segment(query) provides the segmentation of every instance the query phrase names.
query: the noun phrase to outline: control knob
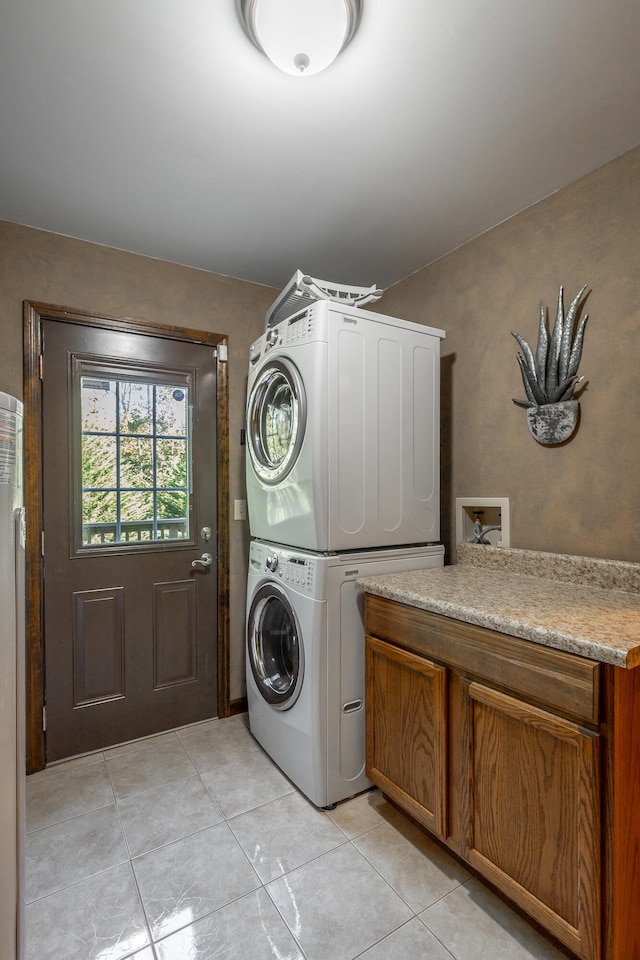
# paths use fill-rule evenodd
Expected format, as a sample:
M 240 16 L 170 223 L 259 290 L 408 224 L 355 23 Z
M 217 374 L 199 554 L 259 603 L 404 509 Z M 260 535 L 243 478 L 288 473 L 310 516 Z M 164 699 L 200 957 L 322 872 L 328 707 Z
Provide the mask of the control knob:
M 267 343 L 270 347 L 274 347 L 277 344 L 279 335 L 277 328 L 271 328 L 268 332 L 266 338 Z
M 277 554 L 271 554 L 266 558 L 265 564 L 269 571 L 273 573 L 275 572 L 278 566 L 279 560 Z

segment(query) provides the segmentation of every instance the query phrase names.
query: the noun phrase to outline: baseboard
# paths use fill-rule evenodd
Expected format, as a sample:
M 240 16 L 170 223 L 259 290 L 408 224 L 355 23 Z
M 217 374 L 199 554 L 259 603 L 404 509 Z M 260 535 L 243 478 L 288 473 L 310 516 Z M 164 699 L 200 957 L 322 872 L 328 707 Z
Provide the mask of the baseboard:
M 238 699 L 230 701 L 230 716 L 234 716 L 246 712 L 248 708 L 246 696 Z

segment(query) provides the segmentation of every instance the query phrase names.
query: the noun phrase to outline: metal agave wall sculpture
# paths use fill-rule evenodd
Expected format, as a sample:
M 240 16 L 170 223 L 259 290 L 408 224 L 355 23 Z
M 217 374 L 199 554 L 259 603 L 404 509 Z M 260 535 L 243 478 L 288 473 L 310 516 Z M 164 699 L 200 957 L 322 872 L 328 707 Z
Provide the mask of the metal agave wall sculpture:
M 544 304 L 540 303 L 538 342 L 535 357 L 526 339 L 516 333 L 512 333 L 523 353 L 517 354 L 527 400 L 514 399 L 513 403 L 526 408 L 529 430 L 538 442 L 548 445 L 562 443 L 572 435 L 577 426 L 579 405 L 574 396 L 574 391 L 584 378 L 576 376 L 581 359 L 587 315 L 582 318 L 574 329 L 580 302 L 586 289 L 586 284 L 572 301 L 565 316 L 563 302 L 563 286 L 560 287 L 556 320 L 550 338 L 547 330 Z

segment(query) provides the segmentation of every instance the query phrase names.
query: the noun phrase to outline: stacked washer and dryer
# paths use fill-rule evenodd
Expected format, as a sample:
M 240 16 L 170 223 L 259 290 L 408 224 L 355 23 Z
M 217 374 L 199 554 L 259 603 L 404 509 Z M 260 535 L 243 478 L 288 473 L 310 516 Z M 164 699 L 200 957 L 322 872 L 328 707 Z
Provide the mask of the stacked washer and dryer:
M 268 312 L 264 334 L 251 345 L 248 376 L 246 485 L 251 538 L 247 592 L 247 698 L 251 732 L 281 769 L 315 805 L 326 808 L 371 786 L 365 774 L 364 649 L 363 596 L 355 581 L 363 577 L 443 565 L 443 551 L 439 541 L 439 356 L 443 331 L 361 309 L 381 294 L 374 288 L 345 288 L 304 277 L 299 271 Z

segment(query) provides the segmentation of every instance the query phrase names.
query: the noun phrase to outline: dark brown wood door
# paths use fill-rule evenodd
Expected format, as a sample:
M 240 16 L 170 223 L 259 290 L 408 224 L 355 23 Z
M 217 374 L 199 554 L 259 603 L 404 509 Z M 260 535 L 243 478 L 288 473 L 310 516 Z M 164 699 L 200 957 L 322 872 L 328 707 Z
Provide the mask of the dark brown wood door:
M 216 716 L 216 652 L 217 594 L 216 559 L 216 360 L 211 346 L 46 319 L 43 328 L 43 385 L 44 627 L 48 762 Z

